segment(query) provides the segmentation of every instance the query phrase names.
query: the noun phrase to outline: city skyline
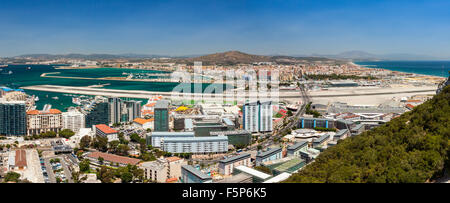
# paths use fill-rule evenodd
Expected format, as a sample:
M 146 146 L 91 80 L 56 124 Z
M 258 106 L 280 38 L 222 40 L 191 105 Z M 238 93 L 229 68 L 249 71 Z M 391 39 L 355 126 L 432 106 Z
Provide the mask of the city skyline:
M 234 50 L 261 55 L 332 55 L 354 50 L 359 50 L 379 55 L 404 53 L 429 56 L 450 59 L 450 47 L 447 40 L 450 29 L 447 25 L 449 17 L 448 10 L 450 3 L 446 1 L 331 1 L 312 2 L 308 1 L 196 1 L 192 2 L 180 1 L 135 1 L 131 4 L 125 1 L 73 1 L 57 2 L 50 0 L 35 2 L 25 0 L 0 3 L 0 48 L 0 57 L 11 57 L 26 54 L 67 54 L 71 53 L 94 54 L 120 54 L 129 53 L 166 55 L 171 56 L 200 55 Z

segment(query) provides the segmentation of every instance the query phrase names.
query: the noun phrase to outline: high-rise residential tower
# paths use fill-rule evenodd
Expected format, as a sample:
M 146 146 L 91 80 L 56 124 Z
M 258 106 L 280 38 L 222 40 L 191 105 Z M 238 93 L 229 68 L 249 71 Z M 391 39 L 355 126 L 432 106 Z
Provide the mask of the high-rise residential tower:
M 243 121 L 244 129 L 248 131 L 253 133 L 260 132 L 271 132 L 273 129 L 273 125 L 272 121 L 273 115 L 273 109 L 272 104 L 270 101 L 266 102 L 262 102 L 258 101 L 259 102 L 247 103 L 245 104 L 243 108 Z
M 13 136 L 22 136 L 26 135 L 27 131 L 26 109 L 26 105 L 25 101 L 7 101 L 0 99 L 0 135 Z
M 157 102 L 154 108 L 154 131 L 169 131 L 169 101 L 165 100 L 161 100 Z

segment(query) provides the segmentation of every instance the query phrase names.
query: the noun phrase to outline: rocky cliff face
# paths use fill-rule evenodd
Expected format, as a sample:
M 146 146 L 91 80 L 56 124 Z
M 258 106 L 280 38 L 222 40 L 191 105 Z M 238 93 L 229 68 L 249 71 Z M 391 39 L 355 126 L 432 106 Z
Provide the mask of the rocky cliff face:
M 450 75 L 449 78 L 447 78 L 447 80 L 440 84 L 437 90 L 437 94 L 439 94 L 446 86 L 450 85 Z M 450 74 L 450 72 L 448 73 Z

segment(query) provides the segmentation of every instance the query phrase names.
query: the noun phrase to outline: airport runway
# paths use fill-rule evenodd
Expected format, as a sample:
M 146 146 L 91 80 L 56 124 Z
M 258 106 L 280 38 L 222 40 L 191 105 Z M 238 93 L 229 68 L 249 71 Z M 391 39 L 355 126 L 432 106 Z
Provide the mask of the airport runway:
M 147 99 L 155 95 L 160 95 L 168 97 L 172 99 L 183 99 L 188 98 L 196 100 L 200 99 L 215 100 L 226 100 L 228 101 L 233 100 L 235 101 L 242 100 L 243 94 L 231 94 L 229 90 L 226 94 L 194 93 L 161 92 L 153 91 L 131 90 L 103 89 L 105 88 L 78 87 L 70 86 L 46 85 L 37 85 L 35 86 L 31 86 L 21 87 L 22 89 L 29 90 L 43 91 L 74 94 L 99 96 L 114 97 L 134 98 Z M 382 91 L 361 91 L 355 92 L 341 91 L 343 92 L 330 91 L 328 94 L 323 92 L 320 95 L 315 92 L 310 92 L 310 98 L 337 97 L 369 96 L 380 95 L 389 95 L 409 93 L 429 93 L 436 90 L 430 88 L 412 89 L 405 88 L 403 89 L 393 89 L 396 91 L 390 91 L 385 89 Z M 300 91 L 280 91 L 278 95 L 280 99 L 294 99 L 298 100 L 302 98 Z M 260 92 L 247 92 L 245 97 L 253 99 L 256 98 L 261 97 Z

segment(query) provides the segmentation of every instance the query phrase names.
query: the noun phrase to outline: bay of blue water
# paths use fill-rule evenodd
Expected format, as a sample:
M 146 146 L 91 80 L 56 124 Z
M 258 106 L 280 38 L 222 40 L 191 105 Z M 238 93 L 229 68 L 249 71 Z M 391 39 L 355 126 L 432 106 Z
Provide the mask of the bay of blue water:
M 395 71 L 411 73 L 427 75 L 445 77 L 449 77 L 450 65 L 450 61 L 373 61 L 369 62 L 355 62 L 355 64 L 370 68 L 380 68 Z

